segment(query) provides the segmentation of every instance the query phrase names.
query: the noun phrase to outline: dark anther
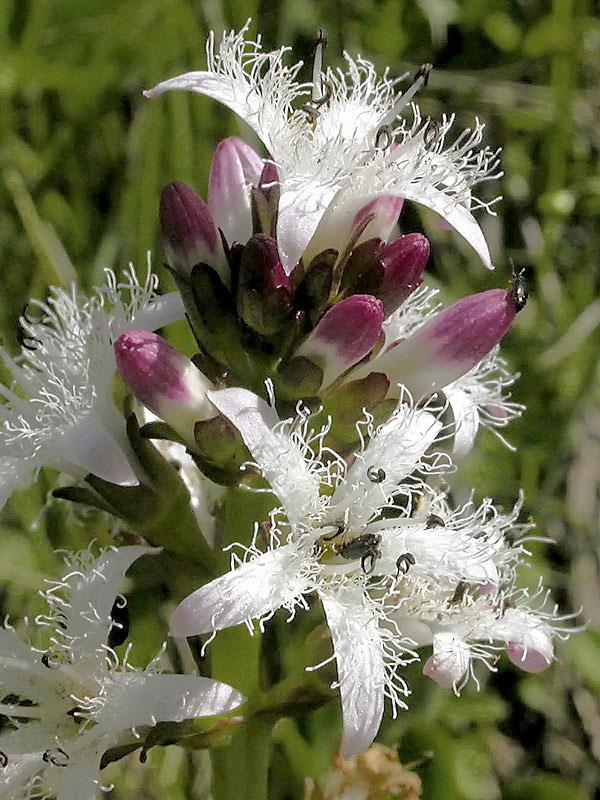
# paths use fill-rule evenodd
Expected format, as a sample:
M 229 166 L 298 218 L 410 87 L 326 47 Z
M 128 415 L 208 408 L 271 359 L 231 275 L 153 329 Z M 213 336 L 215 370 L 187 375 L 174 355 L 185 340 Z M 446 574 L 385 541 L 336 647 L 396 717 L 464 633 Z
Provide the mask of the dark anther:
M 43 654 L 41 658 L 42 664 L 49 669 L 57 669 L 61 667 L 64 662 L 59 653 L 50 649 Z
M 527 303 L 529 294 L 528 283 L 525 277 L 525 268 L 520 269 L 517 273 L 513 260 L 510 259 L 512 270 L 512 276 L 509 282 L 508 289 L 511 298 L 515 307 L 515 311 L 518 312 L 524 308 Z
M 450 604 L 457 604 L 462 603 L 469 585 L 464 581 L 460 580 L 458 583 L 451 599 L 450 600 Z
M 381 150 L 385 150 L 391 146 L 392 142 L 392 135 L 389 126 L 385 125 L 378 129 L 375 138 L 375 148 Z
M 324 29 L 320 28 L 317 33 L 317 36 L 314 47 L 316 49 L 320 45 L 324 50 L 327 45 L 328 41 L 326 32 Z
M 433 514 L 428 516 L 425 527 L 429 529 L 437 527 L 444 527 L 444 520 L 440 516 Z
M 373 465 L 368 468 L 366 473 L 369 480 L 373 483 L 382 483 L 386 478 L 386 472 L 381 468 L 377 468 Z
M 58 767 L 66 767 L 69 760 L 69 755 L 61 748 L 54 749 L 49 749 L 44 752 L 42 756 L 43 761 Z
M 408 552 L 401 555 L 397 558 L 396 563 L 397 570 L 396 577 L 399 577 L 400 573 L 406 575 L 411 567 L 416 563 L 415 557 L 410 553 Z
M 122 602 L 122 598 L 117 598 L 113 604 L 110 614 L 111 624 L 108 636 L 108 646 L 112 648 L 116 648 L 125 642 L 129 634 L 130 620 L 128 606 Z
M 0 768 L 4 768 L 7 766 L 8 762 L 8 756 L 2 751 L 0 751 Z
M 345 525 L 338 522 L 337 527 L 335 532 L 322 537 L 322 541 L 331 541 L 341 535 L 345 532 Z
M 368 553 L 363 555 L 361 559 L 361 567 L 365 575 L 372 573 L 375 565 L 376 556 L 372 553 Z M 367 561 L 370 564 L 367 568 Z
M 139 756 L 139 760 L 141 764 L 145 764 L 147 761 L 148 756 L 147 751 L 145 748 L 140 751 Z
M 434 142 L 438 135 L 439 131 L 439 125 L 436 120 L 428 119 L 427 127 L 424 132 L 424 143 L 427 148 Z
M 415 74 L 413 79 L 413 83 L 423 78 L 423 87 L 427 87 L 429 79 L 433 66 L 431 63 L 426 63 L 421 65 Z

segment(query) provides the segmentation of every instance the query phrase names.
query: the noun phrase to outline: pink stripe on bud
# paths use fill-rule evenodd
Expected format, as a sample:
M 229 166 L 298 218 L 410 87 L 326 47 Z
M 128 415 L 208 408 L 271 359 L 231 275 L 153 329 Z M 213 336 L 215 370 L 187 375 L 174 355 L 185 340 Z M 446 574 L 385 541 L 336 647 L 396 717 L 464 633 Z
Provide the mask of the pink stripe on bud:
M 115 341 L 114 350 L 117 368 L 124 382 L 140 402 L 167 423 L 185 439 L 193 442 L 194 423 L 215 417 L 217 413 L 205 394 L 215 387 L 192 362 L 156 334 L 141 330 L 132 330 L 124 333 Z
M 253 149 L 239 138 L 231 137 L 221 141 L 215 151 L 210 172 L 208 190 L 208 204 L 218 227 L 222 230 L 229 244 L 236 242 L 245 244 L 252 234 L 251 187 L 257 185 L 263 168 L 263 161 Z
M 221 240 L 208 205 L 188 186 L 180 182 L 175 182 L 164 187 L 160 198 L 159 214 L 163 245 L 168 262 L 176 271 L 185 276 L 189 276 L 193 266 L 199 263 L 206 263 L 217 271 L 227 285 L 230 281 L 228 268 Z
M 373 219 L 368 223 L 358 242 L 373 238 L 377 238 L 386 242 L 393 230 L 403 207 L 404 199 L 399 197 L 390 196 L 376 198 L 370 201 L 358 211 L 351 226 L 353 231 L 365 223 L 368 217 L 374 215 Z
M 370 295 L 354 295 L 341 301 L 328 310 L 296 353 L 312 360 L 322 368 L 324 373 L 322 386 L 323 390 L 340 375 L 367 355 L 372 350 L 380 335 L 384 316 L 382 302 Z
M 434 317 L 414 334 L 397 346 L 393 347 L 361 370 L 357 377 L 370 371 L 384 372 L 390 380 L 393 389 L 394 384 L 402 383 L 418 398 L 443 388 L 463 375 L 473 367 L 498 344 L 510 328 L 516 314 L 515 305 L 508 291 L 500 289 L 493 289 L 461 299 Z
M 386 317 L 395 311 L 403 302 L 422 282 L 422 276 L 430 254 L 430 247 L 428 239 L 420 233 L 412 233 L 401 237 L 384 248 L 381 254 L 384 266 L 384 274 L 377 294 L 384 304 L 384 312 Z
M 291 278 L 285 272 L 280 260 L 276 240 L 260 233 L 252 237 L 244 249 L 239 272 L 238 313 L 252 329 L 266 336 L 273 334 L 279 329 L 282 321 L 288 313 L 292 302 Z

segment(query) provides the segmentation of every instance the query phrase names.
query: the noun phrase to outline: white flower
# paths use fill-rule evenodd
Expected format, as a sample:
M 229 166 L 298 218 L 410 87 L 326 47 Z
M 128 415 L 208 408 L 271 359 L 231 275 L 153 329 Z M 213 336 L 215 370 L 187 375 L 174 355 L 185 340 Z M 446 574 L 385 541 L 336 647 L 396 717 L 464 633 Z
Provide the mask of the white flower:
M 470 452 L 480 425 L 489 429 L 509 448 L 514 449 L 497 429 L 506 427 L 510 421 L 521 416 L 526 406 L 509 400 L 510 395 L 505 395 L 504 391 L 513 385 L 519 376 L 508 372 L 506 361 L 499 355 L 499 344 L 477 365 L 463 376 L 444 388 L 444 393 L 450 404 L 455 423 L 455 433 L 453 443 L 453 458 L 461 458 Z
M 112 342 L 124 331 L 133 327 L 154 330 L 184 316 L 181 298 L 175 293 L 161 297 L 157 295 L 158 278 L 149 271 L 142 284 L 131 269 L 124 273 L 124 283 L 118 283 L 114 273 L 107 271 L 107 285 L 88 298 L 78 293 L 74 286 L 69 293 L 55 287 L 51 288 L 47 302 L 34 301 L 29 305 L 40 314 L 35 321 L 24 314 L 21 320 L 24 344 L 18 357 L 13 359 L 0 347 L 0 357 L 14 381 L 11 387 L 0 384 L 0 395 L 7 402 L 0 406 L 0 441 L 2 449 L 0 460 L 0 509 L 15 488 L 29 481 L 32 472 L 40 466 L 49 466 L 79 478 L 91 473 L 120 485 L 138 484 L 135 461 L 125 434 L 124 420 L 111 399 L 111 383 L 115 370 Z
M 323 444 L 328 429 L 311 430 L 310 416 L 300 408 L 298 419 L 280 422 L 272 407 L 245 389 L 229 389 L 210 393 L 211 401 L 240 431 L 256 463 L 282 505 L 272 513 L 268 528 L 258 525 L 251 546 L 232 556 L 232 570 L 191 594 L 177 608 L 171 620 L 171 634 L 181 636 L 212 632 L 246 621 L 251 631 L 253 618 L 262 626 L 278 608 L 287 608 L 292 619 L 298 607 L 307 607 L 307 596 L 314 591 L 321 600 L 332 635 L 344 716 L 344 757 L 368 748 L 379 727 L 386 695 L 396 711 L 409 691 L 398 669 L 418 657 L 413 646 L 432 643 L 433 634 L 429 615 L 444 614 L 459 587 L 497 595 L 500 585 L 511 581 L 524 547 L 511 541 L 507 533 L 521 537 L 530 527 L 517 524 L 520 503 L 509 515 L 499 514 L 489 500 L 474 509 L 470 503 L 453 512 L 443 495 L 431 494 L 425 479 L 450 467 L 448 459 L 430 450 L 443 430 L 435 407 L 413 408 L 405 392 L 390 420 L 376 430 L 369 422 L 359 427 L 363 443 L 349 465 Z M 258 546 L 268 529 L 268 544 L 265 553 Z
M 244 698 L 227 685 L 202 677 L 157 673 L 157 662 L 152 662 L 145 670 L 135 671 L 126 663 L 120 664 L 117 655 L 106 643 L 112 627 L 111 611 L 115 602 L 124 602 L 119 593 L 125 571 L 139 556 L 160 552 L 149 547 L 131 546 L 105 552 L 94 561 L 87 553 L 70 560 L 70 572 L 45 592 L 50 614 L 37 620 L 39 624 L 50 626 L 51 646 L 47 652 L 39 651 L 24 643 L 11 627 L 0 627 L 0 699 L 0 713 L 9 719 L 12 728 L 0 734 L 0 798 L 7 800 L 51 796 L 61 800 L 93 800 L 99 793 L 98 771 L 102 753 L 121 741 L 120 736 L 137 727 L 154 725 L 160 721 L 177 721 L 228 712 L 240 704 Z
M 324 42 L 317 44 L 312 83 L 297 83 L 302 62 L 289 67 L 283 63 L 288 46 L 267 54 L 262 52 L 260 37 L 256 42 L 245 40 L 248 24 L 239 32 L 224 33 L 217 52 L 212 32 L 207 42 L 207 70 L 187 73 L 165 81 L 145 93 L 147 97 L 156 97 L 169 90 L 191 90 L 218 100 L 239 115 L 257 133 L 278 169 L 281 191 L 278 214 L 277 239 L 282 262 L 289 273 L 301 257 L 307 265 L 319 251 L 333 246 L 343 249 L 359 220 L 361 210 L 377 197 L 398 197 L 416 201 L 436 211 L 472 245 L 486 266 L 491 267 L 489 251 L 480 228 L 470 209 L 490 205 L 473 197 L 471 190 L 477 183 L 497 177 L 498 153 L 480 147 L 484 125 L 477 120 L 473 130 L 465 130 L 448 143 L 454 116 L 444 117 L 440 123 L 424 120 L 411 99 L 426 80 L 426 71 L 420 72 L 405 93 L 398 92 L 398 80 L 390 78 L 387 69 L 379 79 L 371 62 L 345 54 L 348 71 L 321 68 Z M 410 106 L 413 120 L 409 123 L 399 115 Z

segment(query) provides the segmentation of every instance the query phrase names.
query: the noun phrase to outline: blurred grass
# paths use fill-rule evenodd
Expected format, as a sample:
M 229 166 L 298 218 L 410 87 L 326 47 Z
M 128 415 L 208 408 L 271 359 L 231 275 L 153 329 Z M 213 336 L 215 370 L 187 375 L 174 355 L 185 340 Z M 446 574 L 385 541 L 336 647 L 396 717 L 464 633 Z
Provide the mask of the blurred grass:
M 598 522 L 600 518 L 600 408 L 599 353 L 600 150 L 600 20 L 585 0 L 335 0 L 268 0 L 4 0 L 0 5 L 0 248 L 0 336 L 10 350 L 16 346 L 16 317 L 29 296 L 43 296 L 48 283 L 67 283 L 75 275 L 87 289 L 100 279 L 102 268 L 144 264 L 147 250 L 161 263 L 157 239 L 157 200 L 163 183 L 182 179 L 204 193 L 212 150 L 220 137 L 238 132 L 235 118 L 199 96 L 176 94 L 145 103 L 140 91 L 165 77 L 203 65 L 203 44 L 209 27 L 239 26 L 251 15 L 269 47 L 289 42 L 306 59 L 317 26 L 329 30 L 328 60 L 337 60 L 342 48 L 361 52 L 398 73 L 429 60 L 437 66 L 422 102 L 425 113 L 456 112 L 460 124 L 469 124 L 476 113 L 488 122 L 488 142 L 504 146 L 503 202 L 484 223 L 498 269 L 486 275 L 464 245 L 409 208 L 405 229 L 422 228 L 436 242 L 432 270 L 455 296 L 506 283 L 509 257 L 530 270 L 533 295 L 503 348 L 513 367 L 523 374 L 513 393 L 529 410 L 508 432 L 517 453 L 503 449 L 492 436 L 481 436 L 477 453 L 460 473 L 464 484 L 509 506 L 521 485 L 540 533 L 556 538 L 556 547 L 537 547 L 531 578 L 543 573 L 565 609 L 583 608 L 591 629 L 560 649 L 560 664 L 535 679 L 507 667 L 487 678 L 485 694 L 453 699 L 411 673 L 411 711 L 385 727 L 381 738 L 391 744 L 400 736 L 400 755 L 407 761 L 434 750 L 434 756 L 421 770 L 427 798 L 578 800 L 593 796 L 600 788 L 600 597 L 598 567 Z M 49 485 L 43 476 L 37 485 L 13 498 L 0 526 L 0 579 L 4 612 L 19 616 L 40 610 L 35 590 L 61 567 L 51 548 L 87 544 L 90 525 L 99 541 L 109 541 L 104 520 L 45 502 Z M 286 723 L 277 733 L 275 798 L 300 797 L 303 775 L 319 776 L 328 765 L 339 712 L 333 703 L 299 723 Z M 131 764 L 115 797 L 203 797 L 206 788 L 194 782 L 192 761 L 203 758 L 170 748 L 152 756 L 144 771 Z M 136 608 L 152 607 L 156 582 L 137 587 Z M 140 619 L 141 653 L 151 652 L 158 634 Z M 493 184 L 482 191 L 487 200 L 499 193 Z

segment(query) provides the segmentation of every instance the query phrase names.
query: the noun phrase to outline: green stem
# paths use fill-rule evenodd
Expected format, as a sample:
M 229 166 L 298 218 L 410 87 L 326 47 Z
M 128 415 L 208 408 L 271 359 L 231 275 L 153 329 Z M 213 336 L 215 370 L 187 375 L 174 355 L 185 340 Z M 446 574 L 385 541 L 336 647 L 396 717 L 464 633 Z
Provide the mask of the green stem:
M 262 718 L 251 718 L 242 725 L 234 735 L 230 747 L 212 751 L 213 780 L 212 785 L 212 795 L 215 800 L 236 800 L 240 798 L 247 800 L 268 800 L 268 772 L 271 748 L 271 737 L 273 721 Z

